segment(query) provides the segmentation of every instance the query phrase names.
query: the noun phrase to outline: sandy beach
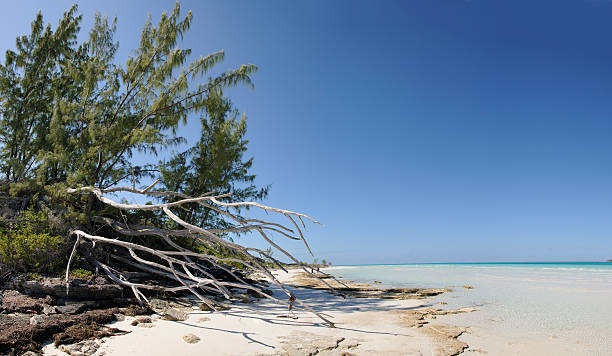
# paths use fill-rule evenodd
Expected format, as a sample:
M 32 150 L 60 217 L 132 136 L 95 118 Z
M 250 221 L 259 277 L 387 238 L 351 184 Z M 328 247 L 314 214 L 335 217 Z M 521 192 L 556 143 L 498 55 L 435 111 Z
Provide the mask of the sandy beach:
M 379 355 L 421 355 L 425 356 L 472 355 L 518 355 L 529 356 L 553 354 L 558 355 L 605 355 L 605 340 L 593 345 L 548 327 L 538 332 L 520 328 L 501 328 L 500 320 L 508 316 L 501 313 L 490 316 L 491 305 L 474 306 L 467 303 L 465 297 L 477 292 L 479 287 L 451 286 L 452 290 L 431 288 L 388 288 L 382 282 L 369 284 L 345 281 L 351 289 L 341 291 L 347 295 L 346 299 L 331 293 L 321 282 L 306 276 L 300 269 L 287 272 L 274 271 L 275 276 L 295 295 L 335 324 L 335 328 L 331 328 L 315 315 L 302 309 L 289 313 L 286 306 L 279 305 L 268 299 L 249 299 L 233 302 L 228 310 L 214 312 L 200 310 L 196 304 L 188 305 L 171 304 L 184 315 L 176 320 L 165 320 L 169 313 L 156 309 L 157 313 L 147 317 L 125 317 L 107 326 L 129 332 L 125 335 L 83 341 L 70 347 L 47 345 L 43 350 L 45 355 L 131 355 L 143 353 L 149 355 Z M 324 270 L 335 275 L 350 275 L 347 268 L 333 268 Z M 269 286 L 275 298 L 286 300 L 282 290 Z M 327 282 L 337 287 L 339 283 L 327 278 Z
M 137 354 L 158 355 L 191 355 L 196 354 L 219 355 L 402 355 L 454 355 L 468 346 L 455 338 L 468 329 L 446 326 L 438 315 L 431 323 L 426 320 L 433 307 L 428 299 L 408 299 L 404 300 L 386 299 L 342 298 L 331 294 L 327 291 L 290 287 L 291 291 L 335 323 L 336 328 L 329 328 L 314 315 L 301 309 L 294 312 L 295 318 L 288 318 L 288 309 L 263 299 L 254 303 L 233 303 L 230 310 L 218 312 L 201 311 L 196 308 L 189 309 L 186 321 L 174 321 L 164 320 L 158 315 L 151 316 L 152 322 L 133 326 L 134 317 L 127 317 L 122 321 L 115 322 L 110 326 L 131 332 L 127 334 L 95 341 L 99 346 L 96 355 L 133 355 Z M 280 280 L 288 283 L 301 272 L 290 269 L 289 273 L 275 272 Z M 52 345 L 44 347 L 44 355 L 67 355 Z M 192 344 L 184 340 L 187 334 L 200 340 Z M 279 290 L 274 289 L 275 296 L 283 297 Z

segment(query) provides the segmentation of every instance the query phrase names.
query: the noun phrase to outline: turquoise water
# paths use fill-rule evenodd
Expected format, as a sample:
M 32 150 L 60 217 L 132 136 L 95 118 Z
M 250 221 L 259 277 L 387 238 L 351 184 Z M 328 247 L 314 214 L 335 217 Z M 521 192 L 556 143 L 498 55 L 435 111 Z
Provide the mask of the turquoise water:
M 381 281 L 383 286 L 396 287 L 450 287 L 454 291 L 435 298 L 431 303 L 445 308 L 476 307 L 477 312 L 450 317 L 456 325 L 468 325 L 474 327 L 473 337 L 477 339 L 479 334 L 496 335 L 508 335 L 519 339 L 528 337 L 535 340 L 545 340 L 551 344 L 563 344 L 568 354 L 601 355 L 612 355 L 612 263 L 599 262 L 541 263 L 453 263 L 386 265 L 340 266 L 333 268 L 333 273 L 346 279 L 363 282 Z M 473 289 L 463 287 L 472 285 Z

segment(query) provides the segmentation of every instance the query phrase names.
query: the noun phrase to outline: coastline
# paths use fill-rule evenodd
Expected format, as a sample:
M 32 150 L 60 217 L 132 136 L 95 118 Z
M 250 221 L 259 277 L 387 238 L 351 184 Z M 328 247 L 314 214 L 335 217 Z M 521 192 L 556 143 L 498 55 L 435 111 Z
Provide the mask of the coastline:
M 462 334 L 459 339 L 469 344 L 470 348 L 464 352 L 469 355 L 474 350 L 483 350 L 492 355 L 521 355 L 530 356 L 551 354 L 560 355 L 609 355 L 612 350 L 612 341 L 609 337 L 612 327 L 612 310 L 610 306 L 609 297 L 612 292 L 612 265 L 605 263 L 531 263 L 417 264 L 353 267 L 347 268 L 337 267 L 333 270 L 334 274 L 358 281 L 368 281 L 379 277 L 382 285 L 406 287 L 415 286 L 448 286 L 453 292 L 439 295 L 433 300 L 446 303 L 445 308 L 460 308 L 468 306 L 478 308 L 477 312 L 445 316 L 444 321 L 449 324 L 469 326 L 470 332 Z
M 302 310 L 294 310 L 295 319 L 290 317 L 286 307 L 280 306 L 268 300 L 258 300 L 252 303 L 233 303 L 229 310 L 216 312 L 202 311 L 194 307 L 187 307 L 183 309 L 187 314 L 187 320 L 162 320 L 160 315 L 152 314 L 150 322 L 133 325 L 137 317 L 127 317 L 122 321 L 113 322 L 110 326 L 130 332 L 126 335 L 97 340 L 95 355 L 128 355 L 142 353 L 150 355 L 183 354 L 250 355 L 362 355 L 380 354 L 393 355 L 455 355 L 464 351 L 477 352 L 458 338 L 464 333 L 469 332 L 469 328 L 448 325 L 444 321 L 444 315 L 469 312 L 473 309 L 455 310 L 442 310 L 430 300 L 429 296 L 420 294 L 418 290 L 411 296 L 382 298 L 375 296 L 342 298 L 315 286 L 305 287 L 305 283 L 314 283 L 302 276 L 300 270 L 290 270 L 286 273 L 278 270 L 273 273 L 293 293 L 334 322 L 335 328 L 326 327 L 316 316 Z M 43 350 L 45 355 L 67 355 L 52 345 L 47 345 Z M 184 337 L 190 334 L 200 340 L 194 343 L 188 343 Z M 370 286 L 349 284 L 349 288 L 376 289 Z M 276 297 L 283 298 L 280 290 L 271 288 Z M 438 290 L 430 294 L 435 295 L 446 291 Z M 423 290 L 426 295 L 432 291 Z

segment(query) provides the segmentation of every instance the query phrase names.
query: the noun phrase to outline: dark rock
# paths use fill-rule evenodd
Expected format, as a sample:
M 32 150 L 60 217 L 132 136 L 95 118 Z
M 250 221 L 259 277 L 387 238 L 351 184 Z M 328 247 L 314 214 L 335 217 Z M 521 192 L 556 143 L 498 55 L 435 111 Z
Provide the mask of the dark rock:
M 256 298 L 265 298 L 261 294 L 254 290 L 248 289 L 247 292 L 247 294 Z M 262 292 L 270 296 L 274 295 L 273 294 L 273 291 L 269 289 L 261 289 Z
M 234 297 L 240 302 L 248 304 L 255 302 L 246 294 L 235 294 Z
M 44 278 L 40 280 L 22 281 L 19 283 L 13 283 L 21 290 L 30 295 L 48 295 L 63 298 L 69 297 L 72 299 L 97 300 L 118 298 L 122 296 L 122 287 L 116 284 L 107 281 L 101 278 L 95 278 L 93 285 L 83 280 L 71 280 L 67 295 L 65 280 L 58 278 Z
M 24 313 L 30 313 L 35 312 L 40 313 L 44 308 L 44 306 L 52 303 L 52 299 L 48 296 L 44 298 L 34 298 L 23 294 L 17 291 L 13 290 L 7 290 L 2 293 L 2 308 L 9 313 L 19 312 Z
M 134 326 L 136 326 L 143 323 L 152 323 L 152 322 L 151 318 L 147 317 L 140 317 L 142 318 L 138 318 L 132 321 L 131 325 Z
M 102 326 L 94 321 L 89 323 L 85 323 L 73 325 L 68 327 L 62 332 L 53 335 L 53 341 L 55 345 L 74 344 L 84 340 L 95 338 L 101 338 L 111 336 L 126 334 L 127 332 L 119 329 Z
M 162 311 L 170 307 L 168 301 L 160 299 L 155 298 L 151 298 L 150 301 L 150 307 L 154 310 L 160 310 Z
M 57 306 L 56 309 L 59 313 L 66 314 L 78 314 L 84 311 L 88 308 L 88 304 L 83 302 L 76 302 L 68 301 L 67 300 L 66 305 L 61 306 Z
M 30 325 L 28 315 L 18 314 L 14 317 L 6 318 L 0 318 L 0 354 L 22 354 L 28 351 L 41 351 L 42 343 L 52 338 L 57 345 L 75 343 L 91 337 L 100 337 L 118 334 L 122 331 L 101 326 L 114 320 L 114 316 L 119 310 L 115 308 L 111 309 L 90 311 L 77 315 L 58 314 L 49 316 L 40 324 Z
M 230 305 L 223 303 L 215 303 L 213 304 L 217 311 L 221 311 L 228 310 L 231 308 Z M 213 311 L 216 310 L 212 308 L 206 304 L 201 304 L 199 308 L 200 310 L 205 311 Z
M 148 315 L 153 314 L 153 312 L 150 308 L 142 306 L 134 305 L 132 305 L 125 308 L 121 308 L 121 312 L 125 315 L 135 317 L 133 316 Z

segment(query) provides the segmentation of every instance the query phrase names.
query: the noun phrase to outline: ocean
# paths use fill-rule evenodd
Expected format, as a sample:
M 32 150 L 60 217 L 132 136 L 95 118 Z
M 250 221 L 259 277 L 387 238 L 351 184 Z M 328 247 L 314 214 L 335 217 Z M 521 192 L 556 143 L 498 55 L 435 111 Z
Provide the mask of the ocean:
M 339 266 L 332 268 L 330 272 L 345 279 L 361 282 L 379 281 L 385 287 L 450 287 L 454 292 L 443 294 L 430 300 L 431 306 L 443 308 L 475 307 L 475 312 L 444 317 L 444 321 L 453 325 L 470 326 L 471 332 L 462 337 L 470 346 L 488 351 L 489 355 L 504 354 L 531 355 L 542 354 L 593 355 L 612 355 L 612 263 L 600 262 L 561 262 L 557 263 L 448 263 L 385 265 Z

